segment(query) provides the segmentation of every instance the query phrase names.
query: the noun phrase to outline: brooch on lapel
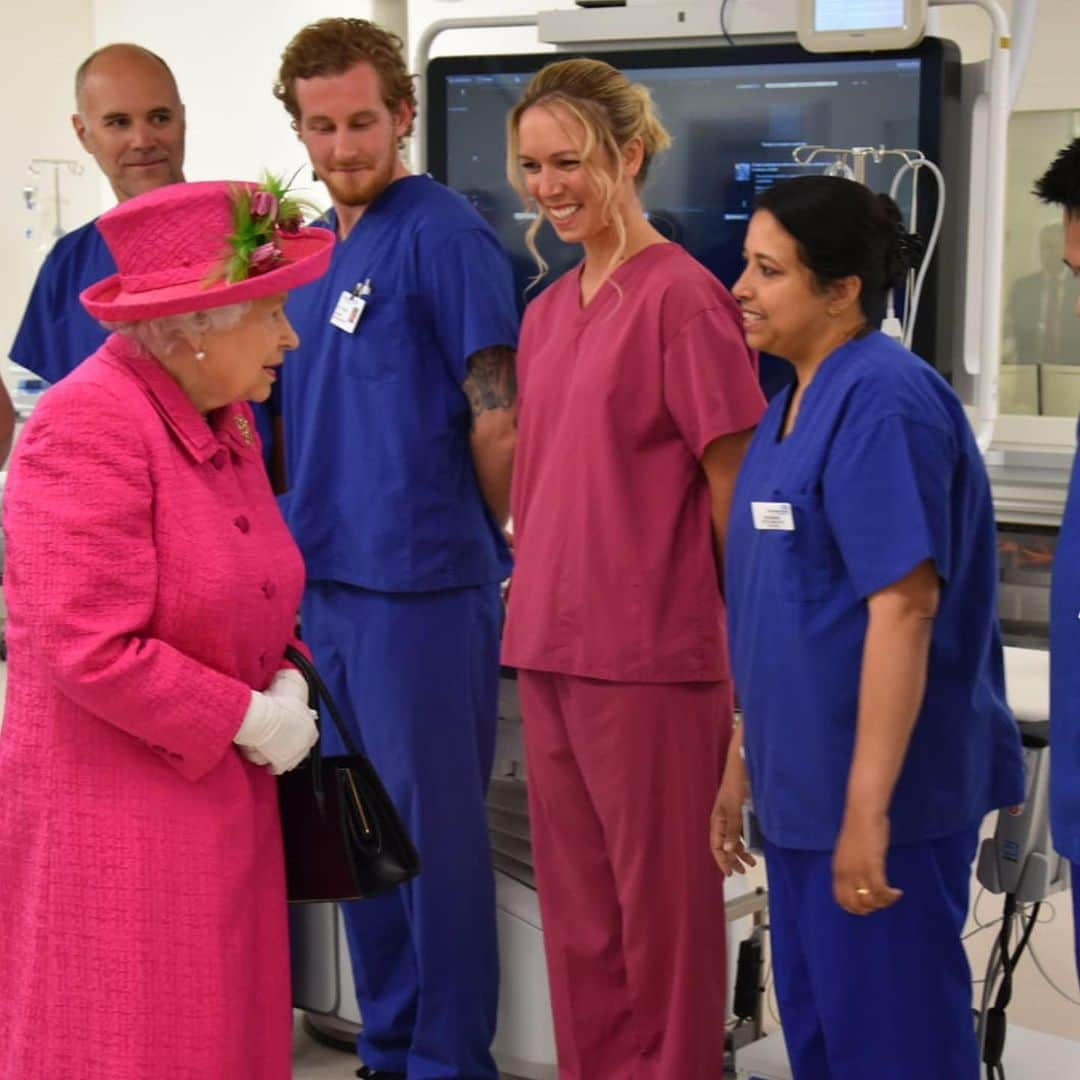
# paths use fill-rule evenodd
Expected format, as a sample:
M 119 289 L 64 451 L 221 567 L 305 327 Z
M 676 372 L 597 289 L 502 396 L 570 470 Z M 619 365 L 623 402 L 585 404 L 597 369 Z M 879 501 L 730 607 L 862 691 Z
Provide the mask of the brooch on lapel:
M 255 440 L 248 420 L 243 415 L 235 415 L 235 424 L 245 444 L 251 446 Z

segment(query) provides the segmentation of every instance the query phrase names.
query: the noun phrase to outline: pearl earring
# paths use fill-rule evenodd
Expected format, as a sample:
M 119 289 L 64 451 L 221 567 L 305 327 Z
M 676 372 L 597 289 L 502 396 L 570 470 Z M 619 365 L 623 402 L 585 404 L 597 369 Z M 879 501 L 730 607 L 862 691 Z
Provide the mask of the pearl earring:
M 200 349 L 195 352 L 195 356 L 196 360 L 201 362 L 205 360 L 207 355 L 205 350 Z

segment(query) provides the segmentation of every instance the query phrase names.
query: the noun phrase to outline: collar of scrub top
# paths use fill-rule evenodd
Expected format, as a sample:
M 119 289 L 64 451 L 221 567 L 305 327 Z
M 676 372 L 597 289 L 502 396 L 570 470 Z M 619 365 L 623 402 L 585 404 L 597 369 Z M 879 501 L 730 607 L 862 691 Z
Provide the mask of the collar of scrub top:
M 233 403 L 216 410 L 208 417 L 200 413 L 181 388 L 156 359 L 132 340 L 114 332 L 107 340 L 104 347 L 104 360 L 127 370 L 143 385 L 165 423 L 171 429 L 181 446 L 195 462 L 201 464 L 209 461 L 224 447 L 240 457 L 261 463 L 261 456 L 255 442 L 253 424 L 240 404 Z
M 349 245 L 353 237 L 359 235 L 368 235 L 372 227 L 371 222 L 376 221 L 389 214 L 398 213 L 398 202 L 408 199 L 412 192 L 426 184 L 435 183 L 429 173 L 407 175 L 391 182 L 365 210 L 363 215 L 355 224 L 344 241 L 337 241 L 337 247 Z M 331 230 L 336 238 L 339 226 L 339 219 L 336 211 L 331 205 L 321 217 L 311 222 L 309 228 L 323 228 Z M 360 228 L 366 222 L 366 228 Z

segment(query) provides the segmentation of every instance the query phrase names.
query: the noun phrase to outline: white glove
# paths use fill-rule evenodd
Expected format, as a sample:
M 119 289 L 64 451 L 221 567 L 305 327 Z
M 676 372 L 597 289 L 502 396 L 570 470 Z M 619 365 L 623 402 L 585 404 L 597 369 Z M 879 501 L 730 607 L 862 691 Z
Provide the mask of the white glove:
M 280 700 L 284 705 L 293 702 L 307 705 L 309 693 L 307 683 L 300 671 L 294 668 L 279 669 L 270 685 L 264 693 L 269 697 Z M 241 751 L 248 760 L 257 765 L 265 766 L 271 763 L 259 750 L 248 747 L 242 747 Z
M 294 768 L 302 762 L 318 738 L 318 731 L 315 721 L 315 712 L 307 707 L 306 700 L 302 703 L 293 698 L 252 691 L 250 704 L 243 722 L 233 740 L 249 760 L 257 764 L 267 764 L 274 775 L 279 775 Z
M 277 671 L 270 685 L 264 693 L 271 697 L 283 702 L 294 701 L 307 706 L 309 695 L 308 685 L 300 671 L 294 668 L 282 668 Z

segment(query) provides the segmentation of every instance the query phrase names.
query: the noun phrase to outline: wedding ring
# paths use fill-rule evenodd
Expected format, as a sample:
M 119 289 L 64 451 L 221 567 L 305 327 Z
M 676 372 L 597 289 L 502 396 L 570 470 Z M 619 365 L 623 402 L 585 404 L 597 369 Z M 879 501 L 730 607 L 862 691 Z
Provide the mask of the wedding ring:
M 855 888 L 855 894 L 859 896 L 867 896 L 871 895 L 871 889 L 863 887 Z

